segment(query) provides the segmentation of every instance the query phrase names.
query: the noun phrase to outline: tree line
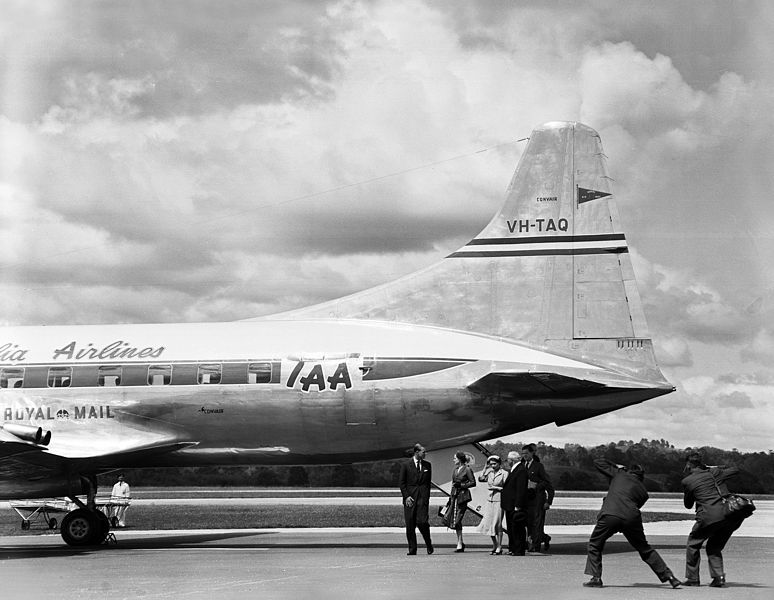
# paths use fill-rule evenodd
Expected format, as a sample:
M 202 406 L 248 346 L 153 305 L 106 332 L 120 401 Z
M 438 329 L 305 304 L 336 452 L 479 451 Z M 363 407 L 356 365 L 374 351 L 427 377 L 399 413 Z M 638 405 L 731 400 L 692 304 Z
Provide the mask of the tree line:
M 571 443 L 558 447 L 538 442 L 537 453 L 547 470 L 557 490 L 606 490 L 608 481 L 594 469 L 594 459 L 604 458 L 620 464 L 641 464 L 646 472 L 645 485 L 651 492 L 680 492 L 686 453 L 690 450 L 701 450 L 707 464 L 733 466 L 740 468 L 740 473 L 731 486 L 733 491 L 751 494 L 774 494 L 774 451 L 746 453 L 736 449 L 726 450 L 711 447 L 677 449 L 665 440 L 651 440 L 643 439 L 638 442 L 622 440 L 592 447 L 587 447 Z M 397 487 L 400 464 L 399 459 L 374 462 L 338 465 L 201 467 L 150 469 L 127 469 L 123 471 L 132 486 L 299 487 Z M 498 442 L 483 445 L 489 452 L 505 457 L 510 450 L 521 450 L 522 444 Z M 115 473 L 99 477 L 99 485 L 103 488 L 114 483 Z M 434 465 L 435 474 L 445 468 L 451 469 L 451 465 Z

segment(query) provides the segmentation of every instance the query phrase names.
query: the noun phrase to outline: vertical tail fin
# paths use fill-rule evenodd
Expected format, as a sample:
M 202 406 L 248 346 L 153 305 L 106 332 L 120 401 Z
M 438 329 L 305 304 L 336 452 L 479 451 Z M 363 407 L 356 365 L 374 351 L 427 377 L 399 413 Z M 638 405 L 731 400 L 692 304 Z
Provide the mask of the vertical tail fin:
M 468 330 L 509 339 L 576 356 L 646 378 L 664 380 L 655 362 L 624 235 L 620 226 L 598 133 L 586 126 L 575 122 L 550 122 L 534 130 L 514 175 L 501 210 L 473 240 L 438 263 L 390 283 L 312 307 L 291 311 L 270 318 L 348 318 L 390 320 Z

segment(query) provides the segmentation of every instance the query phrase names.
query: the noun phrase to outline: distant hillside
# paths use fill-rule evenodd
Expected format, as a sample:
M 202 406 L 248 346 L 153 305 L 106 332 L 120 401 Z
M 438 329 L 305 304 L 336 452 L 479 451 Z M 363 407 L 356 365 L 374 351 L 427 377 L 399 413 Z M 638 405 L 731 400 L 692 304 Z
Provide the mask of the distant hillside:
M 351 465 L 272 467 L 207 467 L 152 469 L 128 469 L 123 472 L 132 486 L 207 486 L 316 487 L 397 487 L 399 461 L 381 461 Z M 558 490 L 606 490 L 606 479 L 594 469 L 593 462 L 595 458 L 605 458 L 621 464 L 641 463 L 646 471 L 646 485 L 650 491 L 681 492 L 680 482 L 684 475 L 683 471 L 687 449 L 676 449 L 666 441 L 643 439 L 639 442 L 625 441 L 587 448 L 577 444 L 566 444 L 560 448 L 538 442 L 538 454 Z M 774 494 L 774 452 L 743 453 L 738 451 L 705 447 L 697 449 L 702 451 L 708 464 L 737 466 L 742 473 L 730 484 L 734 492 L 755 494 Z M 497 442 L 484 445 L 491 452 L 505 457 L 510 450 L 520 450 L 522 443 L 508 444 Z M 111 486 L 115 478 L 112 474 L 99 478 L 100 487 Z

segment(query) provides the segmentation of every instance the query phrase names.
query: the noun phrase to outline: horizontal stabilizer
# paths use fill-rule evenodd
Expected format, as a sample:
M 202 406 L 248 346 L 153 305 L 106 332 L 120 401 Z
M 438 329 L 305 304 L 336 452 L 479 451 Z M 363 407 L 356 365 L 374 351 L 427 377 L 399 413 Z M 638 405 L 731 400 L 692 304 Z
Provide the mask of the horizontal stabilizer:
M 475 393 L 506 395 L 527 398 L 568 398 L 603 393 L 608 386 L 596 382 L 548 372 L 503 372 L 499 373 L 490 373 L 467 387 Z

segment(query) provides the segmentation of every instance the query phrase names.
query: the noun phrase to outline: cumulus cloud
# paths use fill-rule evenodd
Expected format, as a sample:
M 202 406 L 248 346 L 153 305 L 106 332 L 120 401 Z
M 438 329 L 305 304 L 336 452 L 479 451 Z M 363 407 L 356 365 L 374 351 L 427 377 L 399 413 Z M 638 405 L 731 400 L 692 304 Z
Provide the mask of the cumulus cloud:
M 720 406 L 734 408 L 742 408 L 740 409 L 755 408 L 748 394 L 739 391 L 735 391 L 727 394 L 719 394 L 714 397 L 714 401 Z
M 774 101 L 768 57 L 772 54 L 765 9 L 753 5 L 743 27 L 724 2 L 705 5 L 689 34 L 674 28 L 696 9 L 681 3 L 644 7 L 595 2 L 550 7 L 544 3 L 436 2 L 432 0 L 252 3 L 166 2 L 147 12 L 145 5 L 115 0 L 74 12 L 64 3 L 8 3 L 0 29 L 0 51 L 5 83 L 0 99 L 0 232 L 2 236 L 0 306 L 4 320 L 12 324 L 216 320 L 246 318 L 318 302 L 392 279 L 433 262 L 474 236 L 496 211 L 524 145 L 515 141 L 546 120 L 583 120 L 600 132 L 660 362 L 695 389 L 703 376 L 754 363 L 767 374 L 774 347 L 768 328 L 774 217 L 770 202 Z M 696 410 L 699 400 L 689 392 L 680 397 Z M 614 432 L 616 415 L 602 417 Z
M 756 334 L 753 340 L 742 351 L 742 356 L 744 360 L 755 362 L 767 365 L 774 363 L 774 332 L 768 327 L 762 327 Z
M 683 338 L 669 337 L 660 337 L 655 340 L 656 352 L 659 360 L 659 364 L 666 367 L 690 367 L 693 363 L 693 359 L 690 347 L 687 341 Z
M 680 332 L 685 340 L 692 340 L 704 343 L 741 344 L 751 341 L 761 323 L 759 316 L 749 312 L 746 305 L 736 297 L 730 296 L 708 283 L 702 274 L 648 261 L 635 249 L 632 253 L 633 262 L 640 286 L 643 290 L 643 301 L 652 329 L 661 332 Z M 669 360 L 669 350 L 677 348 L 667 333 L 667 339 L 659 342 L 666 345 L 666 360 Z
M 774 373 L 756 371 L 758 372 L 744 373 L 728 373 L 718 377 L 718 381 L 725 383 L 741 385 L 751 385 L 774 386 Z

